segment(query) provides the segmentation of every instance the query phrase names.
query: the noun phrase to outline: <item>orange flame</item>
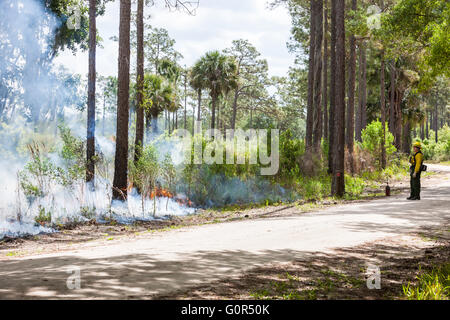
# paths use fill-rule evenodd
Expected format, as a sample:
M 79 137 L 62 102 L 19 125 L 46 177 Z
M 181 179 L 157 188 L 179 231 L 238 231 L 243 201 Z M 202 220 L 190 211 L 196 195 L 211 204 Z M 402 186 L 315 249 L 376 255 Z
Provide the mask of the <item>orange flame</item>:
M 173 198 L 174 196 L 171 192 L 165 189 L 160 188 L 156 188 L 156 190 L 153 190 L 150 195 L 150 198 L 153 199 L 156 197 L 154 196 L 158 197 Z

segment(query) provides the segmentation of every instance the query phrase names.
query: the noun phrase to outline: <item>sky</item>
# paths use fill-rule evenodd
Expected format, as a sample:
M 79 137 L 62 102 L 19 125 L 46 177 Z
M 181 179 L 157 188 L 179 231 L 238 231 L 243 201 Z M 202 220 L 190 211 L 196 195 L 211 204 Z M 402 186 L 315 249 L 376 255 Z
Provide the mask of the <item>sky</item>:
M 164 7 L 164 0 L 155 0 L 156 6 L 145 8 L 145 16 L 152 16 L 148 22 L 155 27 L 167 29 L 171 38 L 176 40 L 175 49 L 183 54 L 184 58 L 181 62 L 182 65 L 192 66 L 196 60 L 208 51 L 215 50 L 222 50 L 231 46 L 232 40 L 241 39 L 249 40 L 269 63 L 269 73 L 273 76 L 283 76 L 287 74 L 288 68 L 294 64 L 294 57 L 287 51 L 286 44 L 290 36 L 291 21 L 287 8 L 281 7 L 272 10 L 267 8 L 267 0 L 201 0 L 194 16 L 178 11 L 170 11 Z M 112 36 L 118 36 L 119 26 L 119 14 L 120 0 L 108 4 L 105 15 L 97 19 L 97 27 L 103 40 L 102 44 L 103 48 L 97 48 L 97 72 L 104 76 L 117 75 L 117 68 L 118 44 L 108 39 Z M 88 56 L 86 52 L 78 52 L 75 57 L 71 52 L 63 52 L 57 58 L 55 62 L 63 65 L 71 71 L 83 75 L 87 74 L 88 66 Z

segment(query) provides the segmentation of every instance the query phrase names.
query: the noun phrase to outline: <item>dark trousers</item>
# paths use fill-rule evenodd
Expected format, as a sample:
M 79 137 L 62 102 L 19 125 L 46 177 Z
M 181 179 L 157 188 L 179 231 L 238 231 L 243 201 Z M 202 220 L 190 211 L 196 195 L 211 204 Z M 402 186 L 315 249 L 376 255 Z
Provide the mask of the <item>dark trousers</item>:
M 420 196 L 421 188 L 421 184 L 420 180 L 421 172 L 417 173 L 416 178 L 413 177 L 413 173 L 415 172 L 412 172 L 411 175 L 411 179 L 410 183 L 411 189 L 411 197 L 415 198 L 419 198 Z

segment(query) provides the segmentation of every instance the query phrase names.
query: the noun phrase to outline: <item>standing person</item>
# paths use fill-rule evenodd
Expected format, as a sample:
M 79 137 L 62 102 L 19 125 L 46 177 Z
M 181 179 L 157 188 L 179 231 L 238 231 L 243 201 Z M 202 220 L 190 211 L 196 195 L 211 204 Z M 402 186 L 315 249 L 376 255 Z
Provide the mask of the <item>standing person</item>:
M 410 169 L 411 179 L 411 192 L 410 197 L 406 200 L 420 200 L 420 192 L 421 186 L 420 177 L 422 169 L 423 161 L 424 157 L 421 151 L 421 146 L 420 142 L 416 142 L 413 146 L 414 152 L 413 156 L 410 157 L 410 161 L 411 165 Z

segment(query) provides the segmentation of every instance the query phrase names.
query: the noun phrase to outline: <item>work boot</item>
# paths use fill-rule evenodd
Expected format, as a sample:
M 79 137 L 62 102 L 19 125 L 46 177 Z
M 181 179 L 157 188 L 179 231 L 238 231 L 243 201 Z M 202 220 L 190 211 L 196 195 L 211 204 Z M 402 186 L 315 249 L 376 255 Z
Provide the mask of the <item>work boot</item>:
M 408 200 L 414 200 L 414 197 L 411 196 L 406 199 Z

